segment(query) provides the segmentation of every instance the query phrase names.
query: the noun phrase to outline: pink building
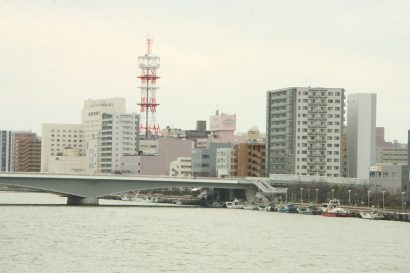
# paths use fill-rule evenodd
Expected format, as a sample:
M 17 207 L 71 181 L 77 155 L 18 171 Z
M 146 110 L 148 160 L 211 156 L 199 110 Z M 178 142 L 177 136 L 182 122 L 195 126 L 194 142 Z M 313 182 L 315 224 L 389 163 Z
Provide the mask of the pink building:
M 121 160 L 121 172 L 126 173 L 142 175 L 169 175 L 169 167 L 171 162 L 174 161 L 179 157 L 191 157 L 191 151 L 193 148 L 193 142 L 189 140 L 174 138 L 166 138 L 162 137 L 157 140 L 158 141 L 157 148 L 157 153 L 153 155 L 124 156 Z
M 210 130 L 213 134 L 214 137 L 223 141 L 224 142 L 231 142 L 235 137 L 234 133 L 236 129 L 236 115 L 229 115 L 222 113 L 220 115 L 218 110 L 217 110 L 215 115 L 211 116 L 210 119 Z

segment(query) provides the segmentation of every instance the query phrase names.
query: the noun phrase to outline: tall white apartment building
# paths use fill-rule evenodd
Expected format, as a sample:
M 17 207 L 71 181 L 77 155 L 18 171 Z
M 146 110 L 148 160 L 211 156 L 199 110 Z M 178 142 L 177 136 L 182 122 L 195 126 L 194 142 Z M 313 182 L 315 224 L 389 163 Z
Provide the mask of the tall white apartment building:
M 12 134 L 11 136 L 11 131 L 1 130 L 0 131 L 0 172 L 10 172 L 11 160 L 11 140 Z
M 50 157 L 58 156 L 62 154 L 65 148 L 70 147 L 74 148 L 83 149 L 83 130 L 81 124 L 43 124 L 42 127 L 41 159 L 41 172 L 48 172 L 49 168 L 48 166 Z
M 267 156 L 266 165 L 267 174 L 287 174 L 306 175 L 338 177 L 342 175 L 342 137 L 344 124 L 345 90 L 341 88 L 331 88 L 291 87 L 267 92 L 267 103 L 266 152 Z
M 102 121 L 101 136 L 99 148 L 99 170 L 103 173 L 117 173 L 121 172 L 121 165 L 120 161 L 121 157 L 125 156 L 138 155 L 139 125 L 139 115 L 135 114 L 127 114 L 112 113 L 114 114 L 102 113 Z
M 111 99 L 104 99 L 94 100 L 90 99 L 84 102 L 84 106 L 82 110 L 82 122 L 84 133 L 84 140 L 83 153 L 87 158 L 87 164 L 88 172 L 95 173 L 99 172 L 99 155 L 98 150 L 102 125 L 102 114 L 105 113 L 109 114 L 116 113 L 125 113 L 125 98 L 113 98 Z
M 347 111 L 347 142 L 348 164 L 348 176 L 354 178 L 369 178 L 369 168 L 375 164 L 376 160 L 376 93 L 357 93 L 348 96 Z

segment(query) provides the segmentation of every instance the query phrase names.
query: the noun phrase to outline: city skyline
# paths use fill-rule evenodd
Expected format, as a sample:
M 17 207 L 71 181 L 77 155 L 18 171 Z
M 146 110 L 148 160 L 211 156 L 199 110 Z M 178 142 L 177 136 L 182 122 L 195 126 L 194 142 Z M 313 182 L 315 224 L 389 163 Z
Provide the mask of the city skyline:
M 85 100 L 119 97 L 126 97 L 128 112 L 139 112 L 138 71 L 137 57 L 145 53 L 145 36 L 150 33 L 154 40 L 153 53 L 161 57 L 161 62 L 158 98 L 159 104 L 157 118 L 162 129 L 168 125 L 185 129 L 194 128 L 196 120 L 208 120 L 216 109 L 237 115 L 238 131 L 245 131 L 254 125 L 265 132 L 265 103 L 267 90 L 298 86 L 345 88 L 347 93 L 377 93 L 377 126 L 386 127 L 386 139 L 406 142 L 410 122 L 398 123 L 410 114 L 406 104 L 409 97 L 406 88 L 409 84 L 410 58 L 409 49 L 410 4 L 403 1 L 394 5 L 376 1 L 332 3 L 317 1 L 293 3 L 260 1 L 249 6 L 245 1 L 223 2 L 211 1 L 204 5 L 182 1 L 164 2 L 160 4 L 104 1 L 81 3 L 53 1 L 47 2 L 1 2 L 0 9 L 2 32 L 0 39 L 1 114 L 0 128 L 10 130 L 32 130 L 40 134 L 42 123 L 78 123 L 80 116 L 78 112 Z

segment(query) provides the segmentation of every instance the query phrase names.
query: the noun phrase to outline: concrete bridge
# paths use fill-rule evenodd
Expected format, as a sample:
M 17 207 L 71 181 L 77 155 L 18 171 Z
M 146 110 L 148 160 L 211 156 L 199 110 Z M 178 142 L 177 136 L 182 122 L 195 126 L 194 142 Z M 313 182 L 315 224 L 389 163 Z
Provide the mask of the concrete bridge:
M 0 184 L 13 186 L 17 186 L 43 190 L 59 194 L 64 194 L 68 195 L 67 204 L 72 205 L 98 205 L 98 198 L 112 194 L 131 191 L 178 187 L 194 187 L 229 189 L 243 189 L 247 191 L 247 196 L 254 196 L 258 190 L 266 194 L 279 194 L 284 193 L 282 189 L 275 189 L 265 180 L 259 180 L 254 178 L 244 179 L 220 179 L 190 178 L 164 177 L 125 176 L 121 175 L 61 175 L 49 174 L 27 173 L 0 173 Z

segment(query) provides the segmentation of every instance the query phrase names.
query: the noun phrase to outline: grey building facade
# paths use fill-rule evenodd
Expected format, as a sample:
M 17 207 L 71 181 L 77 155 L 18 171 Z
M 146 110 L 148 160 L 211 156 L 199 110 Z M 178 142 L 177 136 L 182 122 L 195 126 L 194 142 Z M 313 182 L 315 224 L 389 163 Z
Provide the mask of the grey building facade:
M 206 148 L 198 149 L 194 149 L 191 154 L 192 162 L 192 176 L 197 177 L 217 177 L 216 163 L 217 149 L 220 148 L 231 148 L 233 144 L 227 143 L 212 143 L 207 143 Z
M 0 172 L 10 172 L 11 160 L 11 132 L 12 131 L 0 130 Z
M 388 191 L 392 193 L 396 193 L 404 191 L 407 191 L 409 180 L 409 169 L 407 165 L 385 164 L 379 164 L 370 167 L 369 178 L 369 182 L 370 186 L 376 187 L 377 186 L 379 190 L 384 190 Z

